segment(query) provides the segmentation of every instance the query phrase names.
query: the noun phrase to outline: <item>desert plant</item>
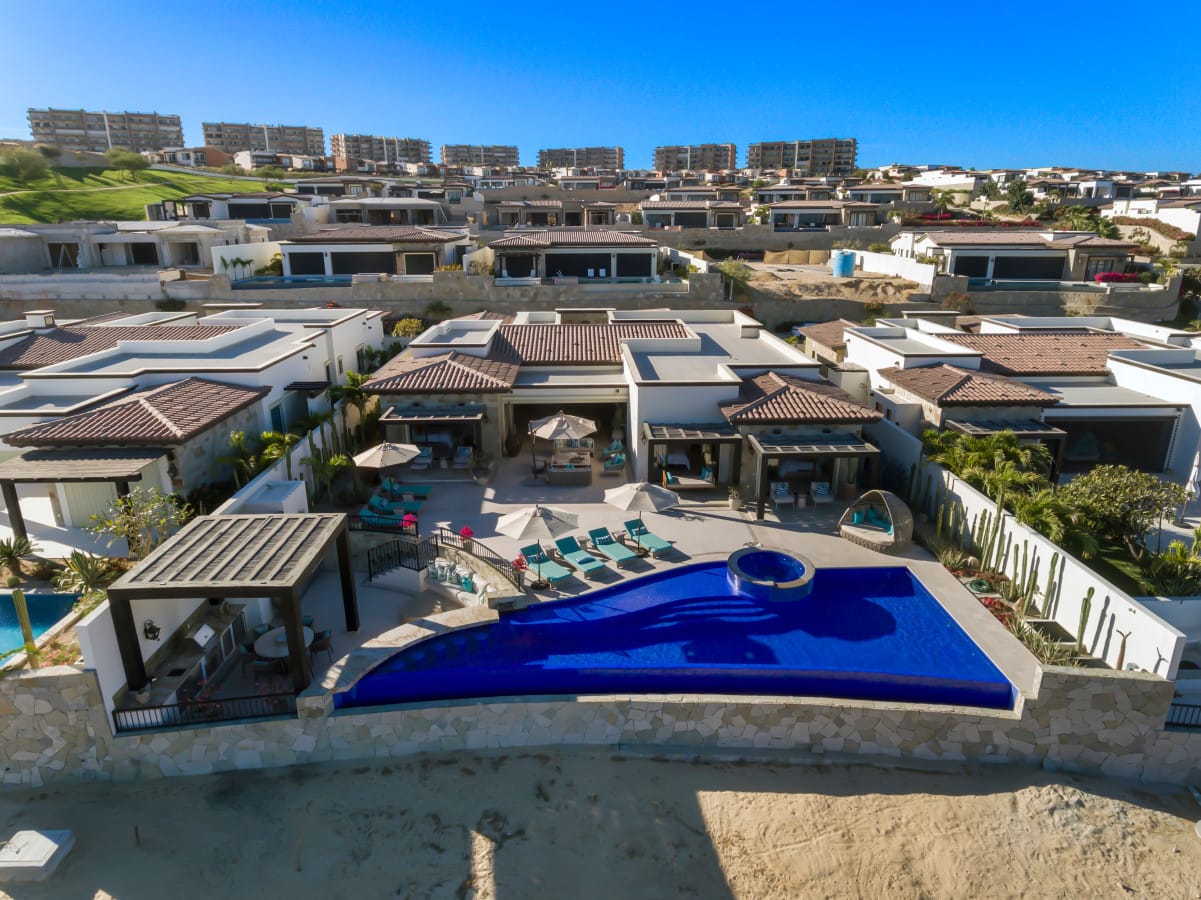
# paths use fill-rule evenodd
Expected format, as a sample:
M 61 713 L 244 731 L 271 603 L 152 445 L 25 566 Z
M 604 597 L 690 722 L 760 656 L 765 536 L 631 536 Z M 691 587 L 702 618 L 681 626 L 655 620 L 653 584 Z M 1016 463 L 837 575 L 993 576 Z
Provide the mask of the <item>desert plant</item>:
M 57 591 L 79 594 L 90 594 L 103 590 L 120 574 L 120 570 L 111 559 L 80 551 L 75 549 L 65 561 L 65 568 L 53 578 L 53 584 Z
M 9 539 L 0 540 L 0 560 L 13 576 L 20 576 L 22 571 L 22 559 L 37 553 L 39 549 L 29 538 L 15 536 Z
M 107 538 L 110 546 L 122 539 L 126 541 L 130 556 L 141 559 L 147 555 L 191 516 L 191 508 L 178 496 L 166 493 L 155 487 L 146 488 L 136 487 L 127 495 L 116 498 L 105 512 L 93 515 L 86 529 L 92 533 Z

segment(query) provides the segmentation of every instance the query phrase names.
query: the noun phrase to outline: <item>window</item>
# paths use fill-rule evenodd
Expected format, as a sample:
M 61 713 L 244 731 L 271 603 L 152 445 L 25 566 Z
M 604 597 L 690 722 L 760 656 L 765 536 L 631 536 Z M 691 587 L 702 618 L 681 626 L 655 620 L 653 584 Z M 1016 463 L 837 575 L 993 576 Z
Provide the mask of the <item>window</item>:
M 281 433 L 285 431 L 285 423 L 282 408 L 282 404 L 276 404 L 270 408 L 270 417 L 272 430 Z
M 337 359 L 337 370 L 339 374 L 343 374 L 344 368 L 343 357 L 339 356 Z

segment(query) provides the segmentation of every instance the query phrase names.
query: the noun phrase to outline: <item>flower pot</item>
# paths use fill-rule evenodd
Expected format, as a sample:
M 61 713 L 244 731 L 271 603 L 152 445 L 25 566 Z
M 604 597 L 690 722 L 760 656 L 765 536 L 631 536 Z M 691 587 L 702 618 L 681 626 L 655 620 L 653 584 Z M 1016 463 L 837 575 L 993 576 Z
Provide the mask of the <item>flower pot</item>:
M 736 510 L 740 508 L 741 504 L 741 499 L 738 495 L 734 495 L 729 497 L 728 501 L 730 510 Z

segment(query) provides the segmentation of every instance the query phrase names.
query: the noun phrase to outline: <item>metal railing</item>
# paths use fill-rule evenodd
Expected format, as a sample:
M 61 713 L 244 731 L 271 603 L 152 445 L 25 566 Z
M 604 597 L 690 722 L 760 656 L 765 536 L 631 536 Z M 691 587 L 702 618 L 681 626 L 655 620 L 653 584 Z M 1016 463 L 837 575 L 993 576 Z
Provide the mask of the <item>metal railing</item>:
M 177 728 L 186 726 L 290 715 L 296 714 L 296 696 L 291 693 L 275 693 L 223 699 L 192 700 L 173 704 L 117 709 L 113 711 L 114 728 L 118 734 L 165 728 Z
M 414 537 L 418 536 L 418 526 L 416 521 L 406 525 L 401 519 L 388 516 L 378 516 L 350 514 L 348 518 L 348 526 L 351 531 L 371 531 L 401 534 Z
M 437 543 L 431 538 L 417 541 L 393 541 L 371 548 L 367 551 L 368 577 L 369 581 L 386 572 L 401 567 L 416 571 L 421 571 L 430 565 L 437 556 Z
M 524 571 L 514 567 L 513 563 L 474 538 L 465 539 L 452 530 L 442 527 L 434 535 L 439 546 L 447 546 L 469 554 L 486 563 L 495 569 L 512 584 L 519 589 L 524 589 Z
M 1171 703 L 1165 725 L 1188 729 L 1201 729 L 1201 705 Z

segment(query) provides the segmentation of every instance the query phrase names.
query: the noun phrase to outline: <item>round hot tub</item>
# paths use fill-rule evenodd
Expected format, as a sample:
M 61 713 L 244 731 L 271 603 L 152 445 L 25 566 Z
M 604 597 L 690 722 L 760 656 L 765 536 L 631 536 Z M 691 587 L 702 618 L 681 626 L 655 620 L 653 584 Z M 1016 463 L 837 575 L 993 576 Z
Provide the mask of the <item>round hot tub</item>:
M 766 601 L 785 602 L 799 600 L 809 595 L 812 588 L 813 564 L 803 556 L 780 550 L 757 547 L 748 547 L 735 552 L 728 559 L 728 581 L 736 593 Z

